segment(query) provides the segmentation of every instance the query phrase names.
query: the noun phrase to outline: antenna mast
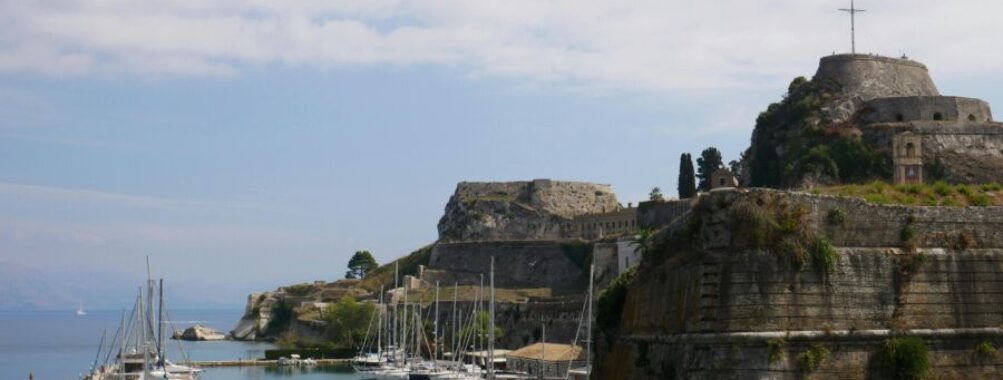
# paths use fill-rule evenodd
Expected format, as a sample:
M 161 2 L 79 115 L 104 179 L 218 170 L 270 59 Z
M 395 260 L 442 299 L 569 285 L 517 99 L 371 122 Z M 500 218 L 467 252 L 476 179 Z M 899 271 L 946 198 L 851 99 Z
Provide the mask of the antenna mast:
M 851 7 L 848 9 L 844 8 L 838 10 L 849 13 L 851 17 L 851 53 L 856 55 L 855 48 L 855 14 L 858 13 L 865 12 L 865 9 L 859 9 L 855 7 L 854 0 L 851 0 Z

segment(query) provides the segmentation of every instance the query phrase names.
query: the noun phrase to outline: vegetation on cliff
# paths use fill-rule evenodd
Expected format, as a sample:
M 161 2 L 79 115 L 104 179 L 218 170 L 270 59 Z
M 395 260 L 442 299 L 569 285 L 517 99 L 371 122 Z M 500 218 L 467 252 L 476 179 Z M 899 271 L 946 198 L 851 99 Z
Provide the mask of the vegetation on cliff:
M 832 271 L 835 267 L 838 255 L 827 238 L 816 234 L 808 222 L 809 209 L 801 204 L 790 204 L 765 192 L 740 198 L 730 205 L 728 212 L 732 237 L 732 244 L 743 245 L 771 251 L 781 259 L 799 269 L 809 260 L 816 270 L 824 274 Z
M 360 282 L 359 286 L 372 292 L 378 292 L 383 285 L 387 290 L 392 287 L 395 282 L 394 275 L 396 269 L 399 281 L 406 275 L 418 276 L 419 266 L 427 266 L 430 262 L 433 245 L 427 245 L 405 256 L 374 269 L 369 272 L 365 279 Z
M 907 184 L 893 185 L 880 181 L 873 181 L 866 184 L 853 184 L 847 185 L 815 188 L 811 192 L 818 194 L 859 197 L 869 202 L 879 204 L 892 204 L 914 206 L 943 206 L 952 207 L 975 206 L 1003 206 L 1003 185 L 996 183 L 977 185 L 958 184 L 953 186 L 941 181 L 937 181 L 932 184 Z
M 860 140 L 860 130 L 854 126 L 852 120 L 842 120 L 828 116 L 828 110 L 838 107 L 842 100 L 839 90 L 834 83 L 809 81 L 802 76 L 791 81 L 788 91 L 781 102 L 772 104 L 758 116 L 750 147 L 743 155 L 744 161 L 743 165 L 749 169 L 749 185 L 759 187 L 785 188 L 798 187 L 808 183 L 815 184 L 858 183 L 874 179 L 891 178 L 890 157 L 880 154 Z
M 378 264 L 370 252 L 365 250 L 363 251 L 357 251 L 350 259 L 348 263 L 348 270 L 345 276 L 346 279 L 361 279 L 366 277 L 370 271 L 378 267 Z
M 596 303 L 596 323 L 599 329 L 605 331 L 610 329 L 619 324 L 627 294 L 627 289 L 634 276 L 634 270 L 631 269 L 614 279 L 608 287 L 600 293 Z
M 906 380 L 916 380 L 925 379 L 930 375 L 931 367 L 930 349 L 920 337 L 898 337 L 886 340 L 871 359 L 872 370 L 883 379 Z

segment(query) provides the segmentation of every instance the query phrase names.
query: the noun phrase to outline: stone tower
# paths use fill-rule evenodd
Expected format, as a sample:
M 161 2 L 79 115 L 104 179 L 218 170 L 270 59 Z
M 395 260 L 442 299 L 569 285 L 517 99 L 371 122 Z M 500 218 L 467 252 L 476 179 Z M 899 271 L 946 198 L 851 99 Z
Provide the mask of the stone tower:
M 893 136 L 892 146 L 894 167 L 894 183 L 899 184 L 923 183 L 923 165 L 922 136 L 916 135 L 908 131 Z

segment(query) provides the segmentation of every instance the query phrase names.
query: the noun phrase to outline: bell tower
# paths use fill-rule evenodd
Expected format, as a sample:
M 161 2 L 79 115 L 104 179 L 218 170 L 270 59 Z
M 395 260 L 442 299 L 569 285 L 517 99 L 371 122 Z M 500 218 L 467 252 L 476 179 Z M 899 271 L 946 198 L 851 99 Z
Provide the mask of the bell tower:
M 900 184 L 923 183 L 922 137 L 909 132 L 904 132 L 894 136 L 892 142 L 893 148 L 894 180 L 895 184 Z

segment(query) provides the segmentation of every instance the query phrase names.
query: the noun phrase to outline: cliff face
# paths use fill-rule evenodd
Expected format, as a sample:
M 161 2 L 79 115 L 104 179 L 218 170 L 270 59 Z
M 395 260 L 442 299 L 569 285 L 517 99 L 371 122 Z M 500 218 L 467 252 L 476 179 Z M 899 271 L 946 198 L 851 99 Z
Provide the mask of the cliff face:
M 998 347 L 1003 341 L 1003 243 L 1003 207 L 969 208 L 877 206 L 859 200 L 761 190 L 741 192 L 719 192 L 700 199 L 690 220 L 670 227 L 659 237 L 660 245 L 644 262 L 626 289 L 621 310 L 598 310 L 616 314 L 620 319 L 597 338 L 601 378 L 651 379 L 682 378 L 754 378 L 789 379 L 882 378 L 878 355 L 892 337 L 919 337 L 928 347 L 932 372 L 940 378 L 996 378 L 1003 374 L 1003 357 L 994 353 L 979 357 L 975 347 L 985 341 Z M 825 351 L 826 357 L 805 368 L 806 354 Z
M 446 206 L 444 214 L 438 224 L 440 241 L 525 240 L 561 239 L 564 235 L 564 229 L 574 216 L 589 213 L 597 213 L 615 210 L 620 206 L 610 185 L 543 180 L 535 180 L 530 182 L 496 182 L 492 183 L 464 182 L 460 183 Z

